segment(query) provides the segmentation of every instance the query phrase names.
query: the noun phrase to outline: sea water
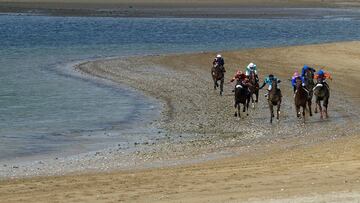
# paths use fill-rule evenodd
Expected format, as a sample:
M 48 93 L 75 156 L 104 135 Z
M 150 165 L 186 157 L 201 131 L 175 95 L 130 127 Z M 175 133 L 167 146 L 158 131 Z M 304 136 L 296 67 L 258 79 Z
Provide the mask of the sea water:
M 61 17 L 14 15 L 2 14 L 0 18 L 0 161 L 33 156 L 67 152 L 78 153 L 108 146 L 115 143 L 128 144 L 155 134 L 144 131 L 138 132 L 138 126 L 158 116 L 159 106 L 152 100 L 135 91 L 119 86 L 115 86 L 77 77 L 65 70 L 69 63 L 90 59 L 115 56 L 124 57 L 138 55 L 227 50 L 248 48 L 281 46 L 355 40 L 360 40 L 360 22 L 357 16 L 336 17 L 327 16 L 315 19 L 257 19 L 155 18 L 112 18 L 90 17 Z M 117 133 L 110 136 L 105 133 L 113 128 Z

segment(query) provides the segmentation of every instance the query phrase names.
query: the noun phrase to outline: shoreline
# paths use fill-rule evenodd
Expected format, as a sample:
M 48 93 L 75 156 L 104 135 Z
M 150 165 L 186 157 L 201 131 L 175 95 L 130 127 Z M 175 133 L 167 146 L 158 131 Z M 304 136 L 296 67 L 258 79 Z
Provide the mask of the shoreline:
M 347 149 L 345 145 L 339 144 L 353 141 L 351 149 L 355 150 L 359 143 L 357 139 L 359 130 L 356 124 L 359 120 L 358 112 L 360 101 L 358 92 L 347 92 L 349 98 L 341 100 L 341 89 L 353 89 L 360 79 L 356 68 L 360 63 L 356 60 L 348 60 L 353 55 L 360 53 L 359 42 L 342 42 L 337 43 L 297 46 L 253 49 L 237 51 L 232 51 L 221 53 L 227 58 L 227 78 L 233 73 L 238 66 L 245 67 L 248 61 L 255 59 L 260 69 L 261 78 L 273 70 L 284 82 L 286 77 L 293 71 L 293 67 L 301 67 L 299 63 L 305 62 L 310 65 L 321 66 L 332 72 L 336 81 L 331 82 L 332 94 L 330 112 L 330 121 L 319 122 L 318 114 L 308 120 L 312 123 L 305 127 L 297 124 L 292 111 L 290 85 L 285 83 L 282 87 L 285 97 L 280 124 L 268 125 L 268 110 L 261 93 L 260 103 L 255 110 L 251 110 L 249 117 L 239 120 L 233 118 L 232 97 L 230 92 L 232 85 L 225 85 L 225 97 L 220 97 L 212 89 L 208 71 L 208 64 L 214 53 L 210 52 L 191 54 L 162 55 L 154 57 L 132 57 L 124 59 L 112 59 L 88 62 L 77 66 L 84 72 L 135 88 L 156 99 L 165 101 L 168 106 L 162 114 L 162 118 L 154 124 L 165 130 L 166 138 L 158 151 L 142 152 L 132 161 L 140 163 L 137 170 L 121 172 L 120 170 L 90 173 L 61 176 L 66 180 L 78 179 L 90 177 L 103 177 L 110 176 L 114 178 L 120 177 L 131 180 L 131 174 L 145 178 L 147 173 L 161 177 L 164 170 L 170 173 L 184 169 L 197 168 L 206 174 L 210 174 L 212 170 L 210 166 L 227 171 L 236 170 L 232 167 L 238 160 L 240 164 L 248 164 L 250 168 L 255 166 L 261 171 L 266 165 L 256 165 L 257 161 L 262 160 L 266 163 L 273 161 L 281 161 L 288 164 L 293 161 L 287 159 L 287 154 L 294 154 L 294 161 L 302 158 L 301 151 L 311 154 L 315 150 L 321 151 L 318 158 L 307 155 L 306 163 L 310 164 L 326 153 L 332 153 L 332 147 Z M 145 201 L 147 197 L 155 201 L 155 197 L 164 193 L 150 195 L 131 187 L 135 191 L 142 196 L 124 196 L 124 200 Z M 58 180 L 58 177 L 39 177 L 41 178 L 19 179 L 19 182 L 32 182 L 52 180 Z M 144 159 L 149 163 L 156 162 L 161 163 L 153 169 L 139 167 Z M 202 200 L 193 196 L 180 198 L 195 202 Z M 170 160 L 175 160 L 175 167 L 163 164 Z M 165 186 L 170 182 L 169 178 L 159 178 Z M 215 154 L 215 159 L 205 160 L 211 153 Z M 321 146 L 332 146 L 327 148 L 331 151 L 323 152 Z M 271 180 L 268 176 L 272 172 L 271 168 L 263 173 Z M 204 158 L 199 162 L 191 162 L 197 157 Z M 341 68 L 344 64 L 348 68 L 345 73 Z M 288 165 L 289 169 L 300 167 L 296 165 Z M 243 170 L 241 165 L 237 165 L 238 169 L 246 171 L 246 166 Z M 180 177 L 193 176 L 180 173 Z M 114 162 L 120 160 L 112 159 L 105 163 Z M 173 200 L 174 194 L 170 193 L 169 198 Z M 142 185 L 141 177 L 136 183 Z M 127 190 L 119 190 L 118 193 L 122 194 Z M 222 173 L 222 178 L 226 177 L 228 173 Z M 248 193 L 244 197 L 255 197 Z M 104 154 L 100 157 L 107 157 L 112 155 Z M 283 159 L 276 159 L 280 153 Z M 217 119 L 220 114 L 222 118 L 221 122 Z M 343 83 L 351 79 L 353 83 Z M 238 174 L 241 179 L 249 179 Z M 328 191 L 325 186 L 321 187 L 324 191 Z M 6 180 L 3 184 L 12 183 Z M 185 184 L 184 189 L 191 187 Z M 251 178 L 251 170 L 247 173 Z M 320 177 L 317 181 L 325 181 Z M 275 179 L 282 178 L 275 175 Z M 252 185 L 255 191 L 257 186 Z M 125 182 L 123 186 L 130 185 Z M 185 164 L 180 162 L 185 159 Z M 202 189 L 200 184 L 197 189 Z M 238 195 L 231 194 L 237 197 L 241 199 Z
M 257 0 L 249 2 L 244 0 L 227 0 L 220 3 L 214 0 L 197 0 L 190 2 L 184 0 L 176 1 L 168 0 L 152 1 L 150 4 L 148 1 L 138 0 L 129 1 L 125 0 L 116 1 L 110 0 L 101 1 L 95 0 L 82 0 L 68 1 L 64 0 L 56 1 L 49 0 L 31 1 L 18 1 L 10 2 L 6 0 L 0 0 L 0 13 L 20 13 L 36 15 L 63 16 L 105 17 L 141 17 L 150 18 L 154 17 L 195 18 L 321 18 L 325 15 L 339 15 L 345 11 L 356 16 L 360 7 L 360 3 L 352 1 L 321 1 L 312 0 L 308 1 L 298 0 L 295 1 Z

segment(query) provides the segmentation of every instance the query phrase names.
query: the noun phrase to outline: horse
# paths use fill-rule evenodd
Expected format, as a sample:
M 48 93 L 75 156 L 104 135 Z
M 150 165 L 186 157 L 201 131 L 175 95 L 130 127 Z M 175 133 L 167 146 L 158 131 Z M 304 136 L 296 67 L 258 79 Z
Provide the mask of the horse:
M 328 118 L 328 113 L 327 113 L 329 97 L 330 97 L 330 91 L 328 85 L 323 82 L 318 82 L 316 86 L 313 89 L 315 97 L 315 104 L 316 102 L 315 113 L 317 113 L 318 112 L 317 107 L 319 107 L 320 113 L 320 118 L 323 119 L 323 112 L 325 113 L 325 117 Z M 321 101 L 323 101 L 324 112 L 323 110 L 322 110 Z
M 308 103 L 309 115 L 312 116 L 312 107 L 313 90 L 314 86 L 315 88 L 314 77 L 314 71 L 308 71 L 310 70 L 306 71 L 304 78 L 305 87 L 308 91 Z
M 235 101 L 234 108 L 235 106 L 235 112 L 234 116 L 237 117 L 238 115 L 240 119 L 241 115 L 240 117 L 240 104 L 243 104 L 243 111 L 244 113 L 246 108 L 247 115 L 248 117 L 248 109 L 250 101 L 250 93 L 247 87 L 244 87 L 243 84 L 239 81 L 237 81 L 235 88 L 235 95 L 234 93 L 235 99 L 234 97 Z M 236 110 L 237 107 L 237 112 Z
M 224 74 L 225 70 L 223 66 L 222 66 L 217 63 L 215 63 L 212 68 L 211 70 L 211 74 L 214 82 L 214 89 L 215 91 L 217 87 L 219 87 L 218 81 L 220 81 L 220 95 L 222 95 L 223 91 L 224 78 Z
M 277 119 L 279 122 L 280 109 L 282 100 L 282 96 L 281 91 L 282 90 L 278 89 L 278 81 L 276 80 L 272 80 L 272 86 L 269 92 L 268 97 L 268 102 L 271 116 L 270 117 L 270 122 L 271 124 L 274 116 L 274 111 L 273 107 L 276 106 L 277 106 Z
M 306 106 L 307 104 L 310 110 L 310 116 L 312 116 L 311 107 L 311 99 L 309 99 L 309 93 L 302 85 L 302 81 L 299 79 L 297 79 L 296 82 L 296 88 L 294 100 L 295 104 L 296 112 L 298 118 L 300 118 L 300 113 L 301 115 L 300 109 L 302 106 L 302 113 L 303 123 L 305 123 L 305 116 Z
M 255 108 L 254 100 L 253 95 L 255 94 L 256 97 L 255 102 L 256 103 L 258 103 L 259 91 L 259 83 L 256 78 L 256 76 L 254 72 L 255 71 L 251 71 L 250 73 L 249 80 L 250 85 L 249 86 L 250 94 L 251 96 L 252 108 Z

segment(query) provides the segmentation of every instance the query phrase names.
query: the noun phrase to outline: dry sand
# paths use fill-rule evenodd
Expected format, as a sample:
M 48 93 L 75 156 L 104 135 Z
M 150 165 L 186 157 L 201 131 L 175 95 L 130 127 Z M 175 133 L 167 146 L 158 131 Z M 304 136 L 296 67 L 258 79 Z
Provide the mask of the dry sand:
M 0 202 L 164 202 L 350 202 L 358 202 L 360 198 L 360 160 L 359 119 L 360 92 L 357 87 L 360 81 L 360 42 L 346 42 L 329 44 L 249 50 L 223 53 L 227 66 L 227 80 L 237 67 L 243 67 L 251 61 L 257 62 L 261 78 L 268 73 L 274 73 L 284 81 L 282 85 L 284 100 L 280 122 L 270 125 L 265 99 L 262 97 L 255 110 L 250 110 L 250 116 L 239 120 L 233 117 L 231 84 L 225 86 L 225 96 L 221 97 L 212 88 L 209 70 L 209 64 L 215 53 L 207 53 L 105 60 L 81 64 L 78 68 L 84 72 L 125 84 L 138 89 L 166 104 L 162 118 L 153 124 L 164 129 L 172 136 L 187 134 L 203 142 L 197 142 L 198 145 L 178 144 L 178 151 L 174 158 L 182 151 L 181 157 L 197 154 L 206 158 L 209 152 L 223 151 L 233 155 L 229 158 L 218 159 L 201 163 L 189 164 L 173 167 L 164 167 L 148 169 L 138 169 L 106 173 L 95 173 L 54 177 L 43 177 L 2 181 L 0 185 Z M 333 74 L 334 80 L 329 82 L 331 87 L 330 116 L 328 120 L 321 121 L 318 114 L 309 119 L 304 127 L 295 117 L 290 86 L 286 80 L 296 67 L 301 67 L 304 63 L 324 68 Z M 163 159 L 161 154 L 172 153 L 172 150 L 159 150 L 157 159 Z M 224 141 L 230 143 L 219 148 L 217 143 Z

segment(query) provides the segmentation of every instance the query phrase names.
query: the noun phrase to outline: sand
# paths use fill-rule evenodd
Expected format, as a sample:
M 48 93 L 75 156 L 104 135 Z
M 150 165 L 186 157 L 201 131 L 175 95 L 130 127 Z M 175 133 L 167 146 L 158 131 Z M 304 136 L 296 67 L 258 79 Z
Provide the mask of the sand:
M 101 16 L 124 17 L 203 17 L 242 18 L 252 18 L 256 17 L 260 18 L 297 17 L 311 16 L 318 17 L 329 14 L 333 15 L 338 12 L 335 8 L 358 8 L 360 5 L 360 1 L 322 0 L 296 0 L 292 1 L 282 0 L 222 0 L 221 2 L 214 0 L 197 0 L 193 1 L 183 0 L 157 0 L 153 1 L 141 0 L 106 0 L 102 1 L 96 0 L 14 0 L 0 0 L 0 12 L 11 13 L 24 13 L 40 15 L 71 16 Z M 315 8 L 332 8 L 332 10 L 319 10 Z M 287 10 L 282 8 L 293 8 Z
M 0 186 L 0 202 L 174 202 L 358 202 L 360 198 L 360 162 L 359 119 L 360 92 L 356 89 L 360 81 L 359 69 L 360 41 L 339 43 L 236 51 L 223 53 L 227 66 L 227 80 L 238 67 L 243 67 L 251 61 L 256 62 L 259 68 L 261 78 L 270 73 L 274 73 L 283 80 L 282 88 L 284 97 L 280 122 L 269 125 L 269 114 L 265 99 L 261 95 L 260 102 L 247 118 L 238 119 L 233 117 L 233 97 L 231 91 L 233 85 L 229 84 L 225 85 L 225 95 L 221 97 L 212 88 L 209 70 L 209 65 L 215 53 L 186 54 L 165 56 L 137 57 L 122 59 L 103 60 L 81 64 L 77 69 L 83 72 L 124 84 L 142 91 L 146 94 L 155 98 L 164 105 L 162 116 L 152 124 L 167 132 L 170 137 L 178 137 L 182 142 L 176 142 L 170 139 L 167 146 L 177 146 L 157 149 L 150 161 L 163 163 L 152 168 L 136 167 L 130 170 L 86 173 L 1 181 Z M 317 67 L 322 67 L 333 74 L 334 80 L 329 82 L 331 87 L 331 98 L 329 110 L 330 118 L 322 122 L 317 114 L 313 118 L 307 117 L 307 124 L 303 125 L 295 117 L 290 84 L 287 80 L 296 67 L 300 69 L 304 63 Z M 169 167 L 164 163 L 176 160 L 189 160 L 175 166 Z M 225 155 L 211 158 L 212 154 Z M 180 139 L 187 135 L 190 139 Z

